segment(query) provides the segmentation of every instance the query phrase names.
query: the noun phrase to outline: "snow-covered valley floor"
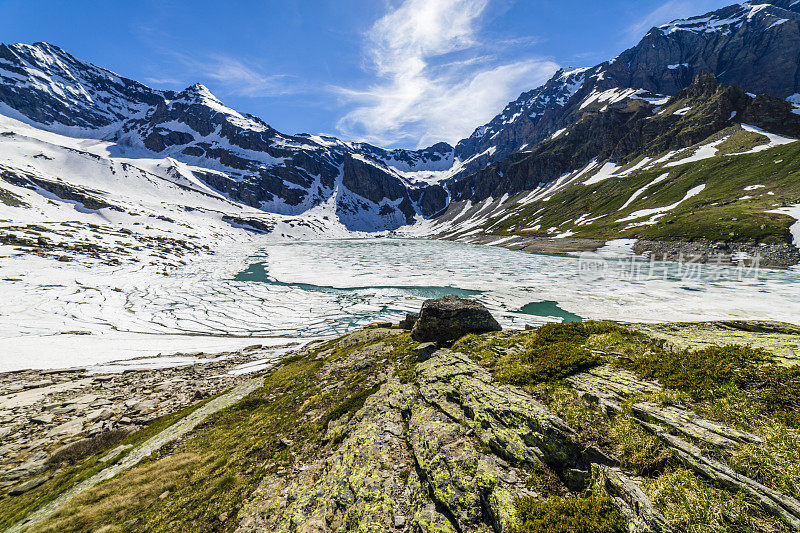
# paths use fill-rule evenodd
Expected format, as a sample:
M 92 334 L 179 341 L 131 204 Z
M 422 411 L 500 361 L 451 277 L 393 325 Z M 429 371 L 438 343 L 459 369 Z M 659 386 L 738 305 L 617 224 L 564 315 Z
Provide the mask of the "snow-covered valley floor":
M 230 292 L 225 283 L 246 265 L 245 259 L 270 239 L 253 229 L 268 228 L 278 237 L 345 236 L 351 234 L 323 212 L 297 217 L 274 215 L 234 202 L 204 185 L 192 175 L 190 168 L 171 159 L 151 159 L 135 152 L 119 154 L 116 146 L 103 140 L 75 138 L 41 130 L 0 114 L 0 371 L 105 363 L 112 360 L 199 351 L 220 352 L 254 344 L 253 336 L 270 335 L 257 343 L 282 345 L 286 339 L 272 338 L 272 331 L 254 335 L 252 324 L 261 322 L 261 304 Z
M 239 349 L 253 344 L 284 345 L 286 338 L 251 334 L 251 324 L 261 319 L 257 308 L 221 289 L 248 255 L 253 243 L 245 241 L 238 243 L 230 242 L 213 254 L 205 250 L 190 252 L 186 255 L 155 250 L 160 257 L 154 261 L 134 256 L 113 265 L 74 253 L 69 261 L 19 251 L 19 247 L 0 245 L 0 354 L 0 372 L 28 368 L 57 368 L 92 365 L 124 359 L 193 352 L 214 353 Z M 238 299 L 238 305 L 221 305 L 215 309 L 215 301 Z M 152 362 L 153 366 L 164 365 L 164 359 Z M 176 358 L 175 364 L 186 362 Z

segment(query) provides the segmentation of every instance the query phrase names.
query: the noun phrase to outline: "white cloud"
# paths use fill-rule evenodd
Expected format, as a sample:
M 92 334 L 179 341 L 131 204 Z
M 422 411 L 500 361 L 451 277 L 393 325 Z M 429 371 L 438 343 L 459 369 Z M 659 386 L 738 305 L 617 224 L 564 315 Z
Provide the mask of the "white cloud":
M 147 77 L 143 80 L 155 86 L 172 85 L 182 85 L 184 82 L 180 79 L 169 77 L 160 78 L 156 77 Z
M 470 134 L 475 127 L 489 120 L 522 91 L 539 85 L 558 68 L 552 61 L 535 58 L 524 61 L 502 62 L 484 53 L 497 45 L 480 43 L 478 23 L 488 4 L 488 0 L 405 0 L 376 22 L 366 35 L 367 67 L 377 75 L 378 80 L 366 89 L 356 90 L 338 87 L 334 89 L 349 103 L 355 106 L 340 119 L 337 125 L 342 135 L 384 145 L 410 142 L 422 146 L 443 140 L 453 143 Z

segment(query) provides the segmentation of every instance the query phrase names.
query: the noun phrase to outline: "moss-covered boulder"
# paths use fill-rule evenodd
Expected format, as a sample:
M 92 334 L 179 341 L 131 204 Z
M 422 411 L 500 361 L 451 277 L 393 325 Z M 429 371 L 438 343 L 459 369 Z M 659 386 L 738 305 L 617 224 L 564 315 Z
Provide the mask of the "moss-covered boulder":
M 421 342 L 451 342 L 471 333 L 479 334 L 502 330 L 501 327 L 485 306 L 474 300 L 464 299 L 451 295 L 438 299 L 431 299 L 424 302 L 421 311 L 412 331 L 412 337 Z

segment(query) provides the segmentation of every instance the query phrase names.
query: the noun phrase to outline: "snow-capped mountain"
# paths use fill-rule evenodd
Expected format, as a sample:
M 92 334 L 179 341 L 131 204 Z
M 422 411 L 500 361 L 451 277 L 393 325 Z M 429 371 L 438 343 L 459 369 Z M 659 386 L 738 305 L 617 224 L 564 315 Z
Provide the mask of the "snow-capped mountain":
M 56 46 L 46 43 L 31 45 L 19 44 L 8 46 L 0 43 L 0 102 L 35 123 L 48 129 L 77 134 L 102 136 L 110 133 L 105 128 L 136 116 L 144 114 L 149 107 L 164 99 L 165 93 L 151 89 L 139 83 L 77 59 Z
M 168 157 L 190 166 L 194 177 L 231 199 L 273 213 L 296 215 L 333 200 L 333 214 L 350 229 L 369 231 L 391 229 L 411 223 L 418 214 L 432 214 L 446 205 L 439 186 L 431 194 L 424 194 L 430 186 L 425 179 L 416 179 L 419 173 L 444 170 L 453 165 L 452 147 L 442 142 L 424 150 L 386 150 L 366 144 L 344 142 L 337 139 L 310 135 L 283 135 L 255 116 L 244 115 L 226 106 L 200 83 L 179 92 L 156 90 L 80 60 L 48 42 L 31 45 L 18 44 L 0 47 L 0 104 L 2 113 L 48 131 L 86 138 L 97 138 L 114 142 L 113 154 L 130 157 Z
M 348 229 L 363 231 L 390 230 L 443 213 L 454 200 L 482 200 L 486 194 L 503 195 L 505 179 L 475 187 L 477 173 L 510 157 L 509 163 L 580 122 L 587 112 L 596 113 L 622 101 L 637 100 L 654 104 L 685 89 L 700 72 L 711 72 L 720 82 L 782 99 L 800 100 L 800 1 L 776 0 L 767 3 L 747 2 L 651 29 L 637 45 L 613 59 L 593 67 L 559 71 L 545 85 L 522 94 L 493 119 L 453 147 L 441 142 L 423 150 L 389 150 L 363 143 L 346 142 L 332 137 L 305 134 L 289 135 L 277 131 L 260 118 L 238 112 L 227 106 L 200 83 L 179 92 L 158 90 L 80 60 L 50 43 L 0 45 L 0 113 L 46 131 L 77 138 L 104 140 L 110 157 L 167 159 L 182 165 L 191 179 L 230 200 L 268 213 L 295 216 L 323 208 Z M 540 183 L 558 177 L 553 173 L 573 160 L 548 161 L 547 169 L 516 183 Z
M 509 103 L 502 112 L 485 125 L 478 127 L 471 136 L 457 143 L 455 150 L 456 157 L 465 162 L 459 175 L 466 175 L 481 169 L 492 162 L 497 161 L 515 151 L 522 150 L 536 142 L 537 134 L 536 127 L 543 117 L 562 109 L 579 88 L 583 86 L 588 68 L 579 68 L 568 71 L 561 70 L 542 86 L 524 93 L 516 100 Z
M 766 95 L 750 95 L 737 87 L 720 85 L 713 75 L 701 72 L 690 86 L 671 97 L 654 101 L 631 89 L 611 89 L 594 94 L 582 102 L 580 108 L 582 114 L 579 120 L 528 150 L 512 154 L 501 161 L 463 178 L 449 187 L 455 201 L 467 199 L 478 201 L 537 189 L 581 169 L 584 179 L 609 177 L 622 170 L 627 164 L 631 172 L 647 168 L 647 164 L 666 154 L 675 154 L 715 135 L 724 135 L 725 130 L 744 124 L 755 125 L 763 131 L 800 139 L 800 117 L 789 102 Z M 631 168 L 638 159 L 644 163 Z

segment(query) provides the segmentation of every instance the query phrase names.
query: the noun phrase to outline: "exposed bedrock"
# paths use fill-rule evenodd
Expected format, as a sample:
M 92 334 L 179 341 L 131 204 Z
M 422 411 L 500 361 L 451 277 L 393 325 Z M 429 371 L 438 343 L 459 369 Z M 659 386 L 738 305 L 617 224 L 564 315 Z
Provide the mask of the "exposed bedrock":
M 489 374 L 463 354 L 440 349 L 427 361 L 416 365 L 414 382 L 402 384 L 394 378 L 385 383 L 343 427 L 336 420 L 327 426 L 330 443 L 341 442 L 328 454 L 303 467 L 303 475 L 292 481 L 269 477 L 260 487 L 255 500 L 245 509 L 240 533 L 260 531 L 420 531 L 479 532 L 504 531 L 515 517 L 514 496 L 536 493 L 524 483 L 526 468 L 535 465 L 551 469 L 567 484 L 581 489 L 590 479 L 591 463 L 603 459 L 601 452 L 578 444 L 573 430 L 523 390 L 493 382 Z

